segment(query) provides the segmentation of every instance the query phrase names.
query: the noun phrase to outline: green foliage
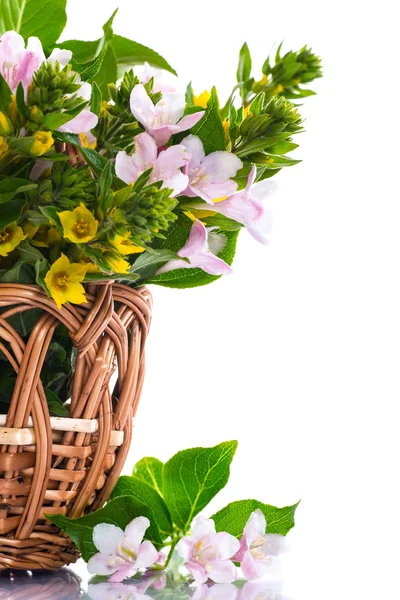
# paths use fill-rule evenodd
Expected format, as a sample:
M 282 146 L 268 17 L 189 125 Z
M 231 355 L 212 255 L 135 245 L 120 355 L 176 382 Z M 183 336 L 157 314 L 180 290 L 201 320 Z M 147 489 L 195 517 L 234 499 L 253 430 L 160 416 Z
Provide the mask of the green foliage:
M 117 58 L 119 78 L 121 77 L 126 70 L 135 65 L 147 62 L 154 67 L 166 70 L 176 75 L 176 72 L 163 57 L 153 50 L 143 45 L 118 35 L 114 34 L 111 41 L 111 45 Z
M 228 482 L 230 471 L 230 465 L 237 448 L 237 441 L 230 441 L 218 445 L 212 448 L 193 448 L 179 452 L 165 464 L 163 472 L 163 492 L 165 500 L 175 524 L 184 532 L 188 530 L 193 519 Z
M 244 500 L 231 503 L 221 510 L 216 513 L 212 516 L 218 532 L 226 532 L 238 538 L 242 535 L 244 527 L 253 511 L 259 508 L 263 513 L 267 522 L 267 533 L 286 535 L 295 526 L 294 516 L 299 503 L 288 507 L 280 508 L 265 504 L 255 500 Z
M 134 467 L 132 475 L 142 480 L 154 488 L 160 496 L 163 496 L 163 474 L 164 464 L 156 458 L 152 457 L 144 457 Z
M 211 92 L 211 96 L 207 104 L 206 112 L 202 119 L 191 129 L 191 133 L 198 136 L 201 140 L 206 154 L 216 151 L 224 151 L 226 148 L 225 134 L 220 115 L 218 95 L 214 86 Z
M 43 45 L 49 52 L 55 45 L 66 24 L 66 0 L 0 0 L 0 35 L 6 31 L 13 30 L 21 34 L 25 40 L 32 36 L 39 37 Z

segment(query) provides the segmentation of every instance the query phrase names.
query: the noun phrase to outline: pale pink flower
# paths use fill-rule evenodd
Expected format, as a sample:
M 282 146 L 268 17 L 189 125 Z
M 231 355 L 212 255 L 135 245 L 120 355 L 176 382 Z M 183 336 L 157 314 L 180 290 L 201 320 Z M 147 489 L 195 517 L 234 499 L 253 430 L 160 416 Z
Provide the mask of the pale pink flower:
M 158 153 L 156 142 L 148 133 L 145 132 L 136 136 L 135 141 L 135 151 L 132 155 L 128 155 L 125 151 L 119 151 L 116 157 L 115 167 L 117 176 L 126 183 L 130 184 L 136 181 L 142 173 L 151 168 L 150 182 L 163 181 L 163 187 L 172 189 L 175 196 L 187 186 L 188 178 L 180 169 L 186 164 L 187 155 L 184 146 L 180 145 L 172 146 Z
M 98 120 L 98 116 L 91 112 L 89 107 L 86 107 L 75 117 L 60 127 L 59 127 L 58 131 L 77 134 L 83 133 L 88 134 L 90 130 L 97 126 Z M 91 97 L 92 88 L 90 84 L 86 82 L 81 82 L 81 88 L 75 93 L 84 100 L 90 101 Z M 58 51 L 62 53 L 67 51 Z
M 121 583 L 101 583 L 97 584 L 89 584 L 88 589 L 88 595 L 91 600 L 152 600 L 150 596 L 141 594 L 140 592 L 136 592 L 136 586 L 130 585 L 125 585 Z
M 95 526 L 93 532 L 93 543 L 99 551 L 88 562 L 88 573 L 110 576 L 109 582 L 121 582 L 125 579 L 133 576 L 141 569 L 150 568 L 158 559 L 158 552 L 150 541 L 142 541 L 150 522 L 146 517 L 138 517 L 133 520 L 124 531 L 118 527 L 104 523 Z
M 277 187 L 276 182 L 264 181 L 253 185 L 256 174 L 256 167 L 254 167 L 250 173 L 247 184 L 245 189 L 235 193 L 222 201 L 214 203 L 212 209 L 206 204 L 197 204 L 191 205 L 191 209 L 200 210 L 215 211 L 244 225 L 251 235 L 258 241 L 264 244 L 269 244 L 265 235 L 271 231 L 273 221 L 271 213 L 263 206 L 262 202 L 274 193 Z
M 152 90 L 153 94 L 160 92 L 164 94 L 177 93 L 184 93 L 183 86 L 177 77 L 171 73 L 162 69 L 157 69 L 153 67 L 146 61 L 142 66 L 135 68 L 135 73 L 138 77 L 141 83 L 144 84 L 148 83 L 152 78 L 154 82 Z
M 220 275 L 233 273 L 231 267 L 224 261 L 216 256 L 211 252 L 209 247 L 207 230 L 201 221 L 195 220 L 191 229 L 188 241 L 177 253 L 180 257 L 189 259 L 189 263 L 183 260 L 176 259 L 168 262 L 157 271 L 157 275 L 165 273 L 175 269 L 190 268 L 200 268 L 204 271 L 212 275 Z
M 282 580 L 275 580 L 257 581 L 250 581 L 245 584 L 241 591 L 240 600 L 289 600 L 289 597 L 281 595 L 282 587 Z
M 240 544 L 240 548 L 233 560 L 240 562 L 243 573 L 247 580 L 252 580 L 259 579 L 269 571 L 274 571 L 275 567 L 276 557 L 289 550 L 289 544 L 284 536 L 276 534 L 266 534 L 266 520 L 264 515 L 260 509 L 256 509 L 250 516 L 244 529 Z
M 177 552 L 185 562 L 185 566 L 189 571 L 197 583 L 203 584 L 209 579 L 217 583 L 231 583 L 237 579 L 237 570 L 231 559 L 239 549 L 239 543 L 237 539 L 228 533 L 216 533 L 215 525 L 213 519 L 205 519 L 200 517 L 196 520 L 190 536 L 182 538 L 177 545 Z
M 219 198 L 229 196 L 235 192 L 237 188 L 237 183 L 230 178 L 237 176 L 237 172 L 243 165 L 241 160 L 235 155 L 229 152 L 221 151 L 216 151 L 211 153 L 206 156 L 202 142 L 198 136 L 193 135 L 189 135 L 180 143 L 186 147 L 188 154 L 188 160 L 185 171 L 189 178 L 189 185 L 181 194 L 190 197 L 199 197 L 208 203 L 213 204 L 213 200 Z
M 198 587 L 195 591 L 194 595 L 192 596 L 192 600 L 236 600 L 240 597 L 240 593 L 237 587 L 229 583 L 227 584 L 216 584 L 208 585 L 204 584 Z
M 143 85 L 139 84 L 134 87 L 131 93 L 130 102 L 130 107 L 133 115 L 144 127 L 147 132 L 155 139 L 157 146 L 161 146 L 167 143 L 172 135 L 190 129 L 203 117 L 205 111 L 201 111 L 193 114 L 184 116 L 185 100 L 182 94 L 165 94 L 158 103 L 154 105 L 147 93 Z
M 8 84 L 14 94 L 20 81 L 26 91 L 32 80 L 33 74 L 45 60 L 45 57 L 41 43 L 39 39 L 34 37 L 29 37 L 26 48 L 24 38 L 15 31 L 6 31 L 0 38 L 0 72 Z

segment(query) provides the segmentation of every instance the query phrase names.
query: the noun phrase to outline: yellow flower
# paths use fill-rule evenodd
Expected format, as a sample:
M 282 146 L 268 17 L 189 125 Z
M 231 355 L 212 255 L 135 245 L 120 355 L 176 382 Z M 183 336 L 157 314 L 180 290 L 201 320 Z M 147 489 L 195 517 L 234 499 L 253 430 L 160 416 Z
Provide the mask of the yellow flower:
M 123 274 L 128 273 L 131 267 L 130 263 L 122 258 L 115 253 L 111 252 L 105 252 L 104 257 L 103 255 L 105 261 L 112 270 L 116 273 Z
M 230 123 L 228 119 L 224 119 L 223 123 L 222 123 L 225 135 L 226 142 L 230 140 L 229 130 L 230 126 Z
M 142 253 L 144 250 L 144 248 L 140 246 L 134 245 L 131 240 L 129 230 L 122 235 L 115 235 L 114 238 L 110 238 L 109 240 L 112 245 L 119 253 L 123 255 L 127 255 L 137 253 Z
M 276 94 L 282 93 L 283 92 L 285 88 L 280 84 L 278 84 L 275 89 L 274 92 Z
M 35 140 L 31 148 L 31 154 L 35 156 L 40 156 L 47 152 L 52 146 L 54 142 L 54 140 L 51 133 L 46 131 L 36 131 L 33 135 Z
M 11 122 L 7 115 L 0 111 L 0 134 L 3 136 L 8 136 L 12 134 L 13 132 L 13 127 Z
M 23 225 L 23 230 L 27 237 L 30 238 L 32 244 L 37 247 L 47 247 L 52 246 L 56 244 L 62 240 L 61 236 L 56 228 L 52 226 L 47 225 L 35 226 L 28 222 Z
M 79 263 L 85 265 L 87 268 L 87 273 L 102 273 L 102 270 L 89 258 L 81 254 L 80 258 L 79 259 Z
M 205 90 L 200 94 L 197 96 L 193 94 L 193 104 L 200 107 L 207 108 L 207 104 L 211 96 L 209 92 Z
M 4 137 L 0 136 L 0 158 L 7 153 L 8 149 L 8 145 Z
M 85 133 L 81 133 L 80 132 L 79 137 L 82 147 L 87 148 L 95 149 L 97 144 L 97 141 L 95 137 L 92 142 L 89 143 L 89 141 L 88 137 Z
M 65 255 L 61 253 L 61 257 L 52 265 L 45 278 L 45 282 L 48 289 L 58 308 L 68 301 L 76 304 L 86 303 L 85 289 L 81 283 L 84 279 L 87 271 L 88 266 L 76 263 L 71 263 Z
M 100 105 L 100 109 L 99 116 L 102 117 L 106 117 L 108 114 L 108 108 L 109 104 L 106 100 L 102 100 Z
M 22 229 L 14 222 L 9 225 L 0 231 L 0 256 L 6 256 L 19 245 L 22 240 L 26 238 Z
M 98 226 L 98 222 L 90 211 L 81 203 L 79 207 L 77 207 L 72 211 L 65 211 L 58 213 L 64 232 L 64 237 L 74 243 L 80 244 L 85 243 L 93 239 L 97 232 Z

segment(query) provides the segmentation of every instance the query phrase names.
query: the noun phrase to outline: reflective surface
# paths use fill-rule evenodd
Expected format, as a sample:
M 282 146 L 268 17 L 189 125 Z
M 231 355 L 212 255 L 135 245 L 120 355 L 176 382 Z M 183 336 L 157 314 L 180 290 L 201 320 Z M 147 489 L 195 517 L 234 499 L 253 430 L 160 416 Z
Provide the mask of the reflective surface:
M 276 580 L 257 582 L 238 582 L 234 585 L 230 584 L 218 584 L 198 586 L 190 585 L 184 582 L 175 582 L 167 581 L 164 575 L 151 576 L 144 579 L 131 581 L 127 584 L 110 584 L 106 582 L 93 582 L 84 586 L 80 578 L 72 571 L 68 569 L 63 569 L 58 572 L 43 572 L 37 573 L 4 571 L 0 573 L 0 600 L 48 600 L 52 599 L 63 600 L 147 600 L 153 598 L 160 600 L 288 600 L 287 596 L 282 595 L 282 581 Z

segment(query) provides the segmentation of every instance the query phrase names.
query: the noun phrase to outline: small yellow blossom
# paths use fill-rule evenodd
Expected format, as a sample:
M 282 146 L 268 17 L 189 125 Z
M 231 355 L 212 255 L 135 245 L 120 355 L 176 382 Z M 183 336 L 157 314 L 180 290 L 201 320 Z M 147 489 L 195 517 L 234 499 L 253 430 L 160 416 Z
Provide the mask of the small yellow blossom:
M 98 226 L 98 222 L 82 202 L 79 207 L 77 207 L 72 211 L 65 211 L 58 213 L 64 232 L 64 237 L 74 243 L 80 244 L 85 243 L 93 239 L 97 232 Z
M 125 255 L 133 254 L 137 253 L 141 253 L 145 250 L 143 247 L 135 245 L 131 242 L 129 230 L 122 235 L 116 235 L 112 238 L 108 239 L 112 245 L 120 254 Z
M 65 255 L 61 253 L 61 257 L 52 265 L 45 278 L 45 282 L 48 289 L 58 308 L 68 301 L 76 304 L 86 303 L 85 289 L 81 283 L 84 279 L 87 271 L 87 266 L 76 263 L 71 263 Z
M 280 84 L 278 84 L 275 89 L 274 92 L 276 94 L 282 93 L 283 92 L 285 88 Z
M 4 113 L 0 111 L 0 135 L 4 136 L 8 136 L 12 134 L 14 129 L 12 124 L 10 120 L 5 113 Z
M 52 226 L 47 225 L 35 226 L 28 222 L 23 224 L 23 230 L 26 235 L 31 241 L 32 244 L 37 247 L 48 247 L 53 246 L 61 241 L 62 237 L 56 228 Z
M 102 117 L 106 117 L 108 114 L 108 108 L 109 104 L 106 100 L 102 100 L 100 106 L 99 116 Z
M 197 96 L 193 94 L 193 104 L 200 107 L 207 108 L 207 104 L 211 96 L 212 95 L 206 90 Z
M 32 155 L 36 156 L 40 156 L 44 154 L 53 146 L 54 140 L 51 133 L 47 131 L 36 131 L 33 135 L 35 140 L 31 148 Z
M 228 119 L 226 117 L 222 123 L 225 135 L 226 142 L 230 140 L 229 130 L 230 126 L 230 123 Z
M 4 137 L 0 136 L 0 158 L 7 153 L 8 149 L 8 145 Z
M 102 273 L 102 270 L 93 262 L 89 259 L 87 259 L 87 260 L 83 258 L 79 260 L 79 263 L 85 265 L 87 268 L 87 273 L 93 273 L 97 274 Z
M 114 273 L 123 274 L 128 273 L 131 267 L 130 263 L 119 256 L 115 253 L 111 252 L 105 252 L 103 257 L 108 266 L 112 269 Z
M 26 236 L 21 228 L 14 222 L 9 225 L 0 231 L 0 256 L 6 256 L 15 249 Z

